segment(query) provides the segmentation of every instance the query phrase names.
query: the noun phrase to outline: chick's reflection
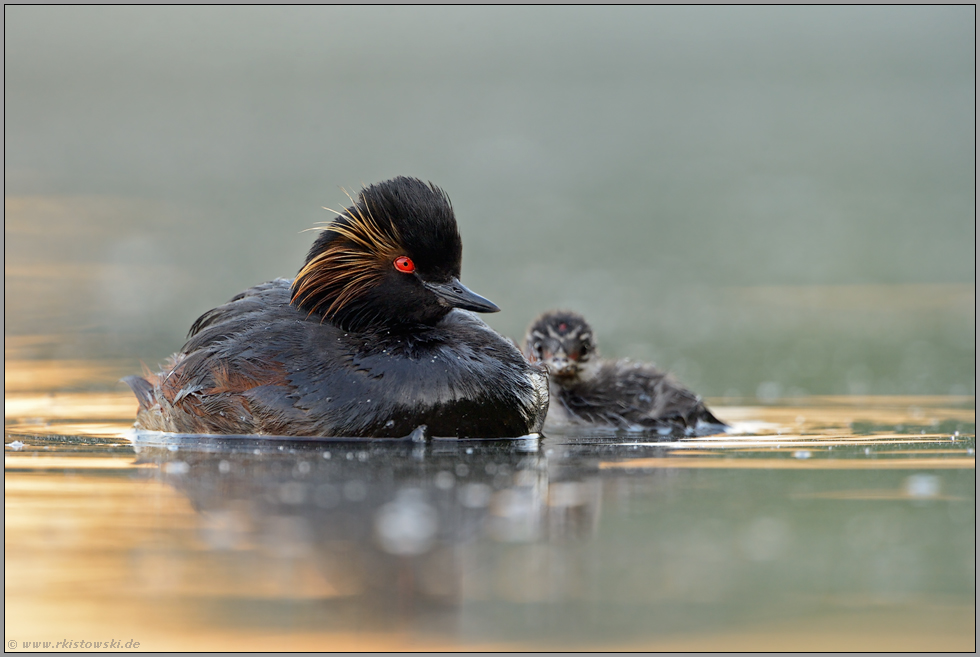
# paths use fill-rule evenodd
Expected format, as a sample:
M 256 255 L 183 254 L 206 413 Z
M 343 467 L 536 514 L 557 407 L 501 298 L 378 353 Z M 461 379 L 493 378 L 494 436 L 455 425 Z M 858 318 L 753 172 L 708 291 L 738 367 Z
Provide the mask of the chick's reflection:
M 157 463 L 159 476 L 188 497 L 204 521 L 201 537 L 208 548 L 246 556 L 242 575 L 267 588 L 271 572 L 289 572 L 290 576 L 280 578 L 281 595 L 297 594 L 312 597 L 358 596 L 381 606 L 407 603 L 455 604 L 462 598 L 464 550 L 475 542 L 534 542 L 572 525 L 558 520 L 587 502 L 566 483 L 549 492 L 547 464 L 535 440 L 503 443 L 435 442 L 422 446 L 356 444 L 260 446 L 218 440 L 199 449 L 138 445 L 140 461 Z

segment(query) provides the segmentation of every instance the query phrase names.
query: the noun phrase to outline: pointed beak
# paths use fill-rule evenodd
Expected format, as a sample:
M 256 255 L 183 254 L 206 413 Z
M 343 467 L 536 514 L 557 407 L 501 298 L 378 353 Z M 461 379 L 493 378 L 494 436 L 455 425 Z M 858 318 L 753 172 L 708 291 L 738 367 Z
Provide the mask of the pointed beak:
M 476 312 L 488 313 L 499 312 L 499 307 L 487 299 L 469 290 L 457 278 L 452 278 L 448 283 L 438 283 L 422 282 L 426 287 L 440 298 L 448 306 Z

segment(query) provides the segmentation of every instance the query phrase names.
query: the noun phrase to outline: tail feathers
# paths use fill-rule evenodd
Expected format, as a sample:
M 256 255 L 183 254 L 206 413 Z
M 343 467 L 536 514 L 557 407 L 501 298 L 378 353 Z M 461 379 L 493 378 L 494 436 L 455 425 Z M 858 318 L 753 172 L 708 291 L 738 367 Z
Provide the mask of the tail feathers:
M 722 427 L 728 427 L 728 425 L 714 416 L 702 403 L 696 416 L 696 421 L 719 425 Z
M 141 410 L 147 410 L 156 403 L 153 387 L 146 379 L 136 375 L 131 375 L 120 380 L 129 386 L 137 398 Z

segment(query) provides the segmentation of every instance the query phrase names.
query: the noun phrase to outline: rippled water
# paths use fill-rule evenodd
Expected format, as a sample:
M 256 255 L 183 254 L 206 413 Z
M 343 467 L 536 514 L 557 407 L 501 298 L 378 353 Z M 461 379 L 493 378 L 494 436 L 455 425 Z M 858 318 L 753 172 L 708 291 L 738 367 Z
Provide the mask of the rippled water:
M 806 397 L 750 407 L 720 398 L 711 405 L 734 429 L 731 434 L 698 438 L 556 435 L 510 441 L 294 441 L 133 434 L 134 401 L 128 392 L 55 392 L 44 381 L 92 378 L 111 370 L 111 363 L 8 363 L 5 405 L 5 597 L 5 639 L 24 642 L 136 640 L 145 649 L 307 649 L 564 648 L 738 650 L 974 650 L 975 642 L 975 414 L 973 397 Z

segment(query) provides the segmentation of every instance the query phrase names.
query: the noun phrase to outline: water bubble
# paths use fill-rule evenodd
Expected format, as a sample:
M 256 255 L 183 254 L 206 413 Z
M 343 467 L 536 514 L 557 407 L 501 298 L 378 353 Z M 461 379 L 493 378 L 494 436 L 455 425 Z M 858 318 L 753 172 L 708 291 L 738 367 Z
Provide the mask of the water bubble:
M 322 456 L 325 460 L 330 460 L 332 457 L 331 453 L 329 451 L 325 451 Z
M 186 462 L 180 461 L 172 461 L 164 464 L 163 469 L 165 473 L 176 475 L 182 475 L 188 473 L 191 467 Z
M 906 478 L 904 484 L 904 490 L 909 497 L 920 499 L 926 499 L 938 497 L 941 489 L 941 479 L 935 475 L 917 474 Z
M 424 553 L 433 545 L 438 527 L 438 515 L 435 509 L 425 501 L 424 494 L 419 489 L 404 489 L 399 491 L 395 500 L 381 507 L 375 517 L 375 531 L 382 549 L 389 553 L 399 555 L 416 555 Z
M 471 508 L 479 508 L 486 507 L 489 503 L 492 494 L 492 490 L 489 485 L 478 483 L 468 483 L 459 490 L 459 498 L 460 502 L 464 507 Z
M 297 464 L 297 470 L 299 474 L 304 475 L 308 474 L 311 470 L 311 464 L 305 461 L 303 461 Z
M 445 490 L 451 489 L 455 484 L 455 478 L 453 474 L 447 471 L 441 471 L 435 475 L 434 480 L 435 486 L 440 489 Z
M 226 460 L 221 460 L 218 465 L 219 472 L 223 474 L 227 474 L 231 469 L 231 464 Z

